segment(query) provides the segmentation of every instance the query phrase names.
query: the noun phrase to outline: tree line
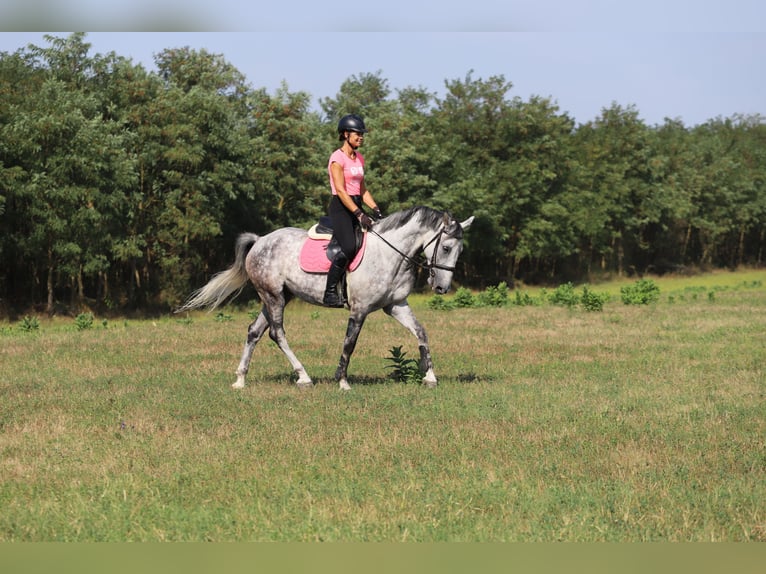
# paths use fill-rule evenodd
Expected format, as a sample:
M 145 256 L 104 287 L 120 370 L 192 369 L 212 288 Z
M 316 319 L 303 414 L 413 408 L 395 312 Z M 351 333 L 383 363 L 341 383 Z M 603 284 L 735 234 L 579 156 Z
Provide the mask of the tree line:
M 327 159 L 337 144 L 336 121 L 343 113 L 360 113 L 371 130 L 365 146 L 368 185 L 386 213 L 421 204 L 450 211 L 458 217 L 476 216 L 455 278 L 460 284 L 481 288 L 495 283 L 589 281 L 603 275 L 643 274 L 762 264 L 766 239 L 766 124 L 761 116 L 720 117 L 690 128 L 674 118 L 652 127 L 643 123 L 635 106 L 612 103 L 593 120 L 579 125 L 547 97 L 511 97 L 512 84 L 503 77 L 446 79 L 444 96 L 411 86 L 392 93 L 381 73 L 360 73 L 343 82 L 335 96 L 319 99 L 319 111 L 312 110 L 310 94 L 290 91 L 285 83 L 273 93 L 252 86 L 223 56 L 189 48 L 167 49 L 155 56 L 156 72 L 115 53 L 92 55 L 84 32 L 64 37 L 46 36 L 47 47 L 29 46 L 12 53 L 0 53 L 0 313 L 9 314 L 33 308 L 50 313 L 98 306 L 119 311 L 171 308 L 231 261 L 234 239 L 242 230 L 263 234 L 282 226 L 309 227 L 325 212 L 329 198 Z

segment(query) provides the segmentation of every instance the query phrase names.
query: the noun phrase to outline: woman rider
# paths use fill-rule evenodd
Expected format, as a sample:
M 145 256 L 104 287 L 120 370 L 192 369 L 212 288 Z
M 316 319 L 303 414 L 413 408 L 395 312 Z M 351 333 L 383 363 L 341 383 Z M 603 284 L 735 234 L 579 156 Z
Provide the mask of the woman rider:
M 356 252 L 356 229 L 359 225 L 368 230 L 374 222 L 361 209 L 363 203 L 372 209 L 375 219 L 380 219 L 383 215 L 365 184 L 364 175 L 364 158 L 357 150 L 362 145 L 366 128 L 361 116 L 350 114 L 341 118 L 337 129 L 342 146 L 331 155 L 328 165 L 328 171 L 332 195 L 328 213 L 332 221 L 333 233 L 339 244 L 341 250 L 334 258 L 327 276 L 327 282 L 323 300 L 324 305 L 330 307 L 343 307 L 344 303 L 337 288 L 349 262 L 353 259 Z

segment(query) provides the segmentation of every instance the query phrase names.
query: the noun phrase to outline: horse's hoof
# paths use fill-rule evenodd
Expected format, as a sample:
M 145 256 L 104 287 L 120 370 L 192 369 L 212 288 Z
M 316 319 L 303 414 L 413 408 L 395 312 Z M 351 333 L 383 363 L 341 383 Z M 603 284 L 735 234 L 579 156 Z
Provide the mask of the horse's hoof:
M 297 381 L 296 384 L 297 388 L 302 389 L 309 389 L 313 388 L 313 382 L 309 381 L 308 382 L 302 381 Z
M 340 381 L 339 382 L 339 388 L 344 391 L 350 391 L 351 387 L 345 379 L 344 379 Z
M 234 389 L 241 389 L 245 387 L 246 381 L 246 373 L 235 372 L 236 380 L 231 386 Z

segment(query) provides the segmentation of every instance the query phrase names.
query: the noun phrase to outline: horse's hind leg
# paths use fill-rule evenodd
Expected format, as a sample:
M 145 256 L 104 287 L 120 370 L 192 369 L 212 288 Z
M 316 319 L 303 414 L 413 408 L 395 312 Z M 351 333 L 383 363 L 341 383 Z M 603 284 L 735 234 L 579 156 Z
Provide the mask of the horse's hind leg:
M 351 388 L 347 380 L 347 371 L 351 356 L 353 353 L 360 333 L 366 319 L 366 313 L 356 314 L 352 312 L 348 320 L 347 332 L 344 341 L 343 349 L 336 372 L 335 377 L 341 390 L 350 390 Z
M 236 372 L 237 378 L 236 382 L 231 386 L 234 388 L 244 388 L 246 377 L 249 369 L 249 365 L 254 349 L 256 345 L 262 337 L 269 325 L 269 321 L 264 309 L 260 313 L 256 319 L 249 326 L 246 340 L 241 359 Z
M 437 386 L 437 379 L 433 369 L 433 365 L 427 335 L 425 330 L 416 318 L 410 306 L 406 302 L 401 304 L 394 304 L 384 308 L 384 312 L 393 317 L 405 327 L 417 338 L 420 352 L 420 370 L 424 374 L 423 381 L 428 387 L 432 388 Z
M 299 387 L 311 387 L 313 383 L 302 364 L 293 352 L 288 344 L 284 329 L 283 322 L 284 309 L 286 302 L 285 297 L 281 295 L 277 297 L 268 297 L 269 301 L 264 300 L 264 305 L 270 318 L 270 323 L 269 336 L 278 346 L 286 356 L 298 378 L 295 383 Z

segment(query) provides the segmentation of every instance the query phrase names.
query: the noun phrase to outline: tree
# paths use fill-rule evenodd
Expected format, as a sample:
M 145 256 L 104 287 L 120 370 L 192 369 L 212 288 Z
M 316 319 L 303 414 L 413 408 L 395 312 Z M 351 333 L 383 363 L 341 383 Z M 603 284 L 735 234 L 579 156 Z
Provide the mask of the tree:
M 4 53 L 0 54 L 0 217 L 0 279 L 0 298 L 4 301 L 16 301 L 25 293 L 29 294 L 32 289 L 30 278 L 29 267 L 22 269 L 24 258 L 17 247 L 20 236 L 19 226 L 25 226 L 26 215 L 18 205 L 18 197 L 21 195 L 27 173 L 23 166 L 18 164 L 24 156 L 14 144 L 11 132 L 14 119 L 19 109 L 23 109 L 23 105 L 39 88 L 44 79 L 42 72 L 33 68 L 33 60 L 28 54 L 19 51 L 11 55 Z
M 439 152 L 438 137 L 432 129 L 428 111 L 434 95 L 422 90 L 409 89 L 400 92 L 397 99 L 381 102 L 370 111 L 366 122 L 372 132 L 365 143 L 364 154 L 371 168 L 366 176 L 367 184 L 374 193 L 376 200 L 388 213 L 421 204 L 431 204 L 438 185 L 434 177 L 438 170 L 438 162 L 448 160 Z
M 603 109 L 600 117 L 581 126 L 576 132 L 575 149 L 579 150 L 578 160 L 582 167 L 579 171 L 578 187 L 590 196 L 592 213 L 584 230 L 590 251 L 601 260 L 601 269 L 614 268 L 620 276 L 626 272 L 627 261 L 632 261 L 647 245 L 643 237 L 647 226 L 655 221 L 656 215 L 647 210 L 647 200 L 651 199 L 652 186 L 649 165 L 651 154 L 649 128 L 638 118 L 638 112 L 634 106 L 623 107 L 613 102 L 611 107 Z
M 61 38 L 45 36 L 49 45 L 0 54 L 0 297 L 5 311 L 42 302 L 49 311 L 95 304 L 125 308 L 171 308 L 193 288 L 229 262 L 235 236 L 245 229 L 261 233 L 283 226 L 307 227 L 325 212 L 329 191 L 326 159 L 337 144 L 336 122 L 345 113 L 360 113 L 371 130 L 363 151 L 368 162 L 367 183 L 387 213 L 421 203 L 450 211 L 458 217 L 476 216 L 456 278 L 476 286 L 520 279 L 528 282 L 584 279 L 596 268 L 606 272 L 664 272 L 686 266 L 712 267 L 762 264 L 766 238 L 766 123 L 761 115 L 718 118 L 691 129 L 674 119 L 652 128 L 643 124 L 635 107 L 613 104 L 592 121 L 579 126 L 550 99 L 532 95 L 527 102 L 510 95 L 513 85 L 502 76 L 448 80 L 442 99 L 422 88 L 404 88 L 393 95 L 380 72 L 358 74 L 343 82 L 335 97 L 322 99 L 319 113 L 310 110 L 308 93 L 291 93 L 285 83 L 272 94 L 248 85 L 243 75 L 220 55 L 186 48 L 167 50 L 157 56 L 157 74 L 113 53 L 91 55 L 83 33 Z
M 464 79 L 447 82 L 447 95 L 439 103 L 434 115 L 441 149 L 452 161 L 444 164 L 438 179 L 445 184 L 433 199 L 454 211 L 476 214 L 475 228 L 466 242 L 470 249 L 466 259 L 472 273 L 483 276 L 486 281 L 511 281 L 522 268 L 539 270 L 542 265 L 555 270 L 555 261 L 571 252 L 572 246 L 567 213 L 558 202 L 569 175 L 569 145 L 573 124 L 569 116 L 559 114 L 558 107 L 547 98 L 533 97 L 527 102 L 507 96 L 513 85 L 500 76 L 475 81 L 470 73 Z
M 734 267 L 744 261 L 745 237 L 753 230 L 762 229 L 764 214 L 764 200 L 762 184 L 758 186 L 758 172 L 763 173 L 762 166 L 763 151 L 749 141 L 748 133 L 757 133 L 758 122 L 753 123 L 741 118 L 712 120 L 696 128 L 692 132 L 695 172 L 689 190 L 692 195 L 689 202 L 695 207 L 690 216 L 690 234 L 694 232 L 699 243 L 699 261 L 703 266 L 724 265 Z
M 34 276 L 43 271 L 48 313 L 54 311 L 55 288 L 63 286 L 69 289 L 72 304 L 77 304 L 84 297 L 84 277 L 104 272 L 108 265 L 108 236 L 109 216 L 121 199 L 120 190 L 115 190 L 112 183 L 122 158 L 122 142 L 114 122 L 103 121 L 97 100 L 87 87 L 92 73 L 92 60 L 87 57 L 87 47 L 80 34 L 74 34 L 68 40 L 52 39 L 50 49 L 33 48 L 30 62 L 37 66 L 35 90 L 28 90 L 25 100 L 9 107 L 9 121 L 2 126 L 5 159 L 14 166 L 17 175 L 11 216 L 18 224 L 12 233 L 20 255 L 31 269 Z
M 140 172 L 140 188 L 131 198 L 137 210 L 142 210 L 143 280 L 158 297 L 158 303 L 174 305 L 186 295 L 192 278 L 201 278 L 207 271 L 207 262 L 215 258 L 214 239 L 221 235 L 221 226 L 227 203 L 248 191 L 250 184 L 246 180 L 246 167 L 252 156 L 244 117 L 247 89 L 240 74 L 220 57 L 206 52 L 183 49 L 165 51 L 156 57 L 163 84 L 145 105 L 137 109 L 135 150 Z
M 382 103 L 390 96 L 390 90 L 388 86 L 388 81 L 381 77 L 381 70 L 374 73 L 364 73 L 352 76 L 343 82 L 335 98 L 325 97 L 319 101 L 324 114 L 324 121 L 335 127 L 340 118 L 347 114 L 354 113 L 366 118 Z
M 247 218 L 239 216 L 234 219 L 242 227 L 264 232 L 288 225 L 307 227 L 316 222 L 326 210 L 329 187 L 327 180 L 327 161 L 331 151 L 332 139 L 328 138 L 320 123 L 318 115 L 309 111 L 309 95 L 302 92 L 290 93 L 284 83 L 273 96 L 261 88 L 250 95 L 251 116 L 249 135 L 253 154 L 249 161 L 248 176 L 253 183 L 252 190 L 236 204 L 241 214 L 247 214 Z

